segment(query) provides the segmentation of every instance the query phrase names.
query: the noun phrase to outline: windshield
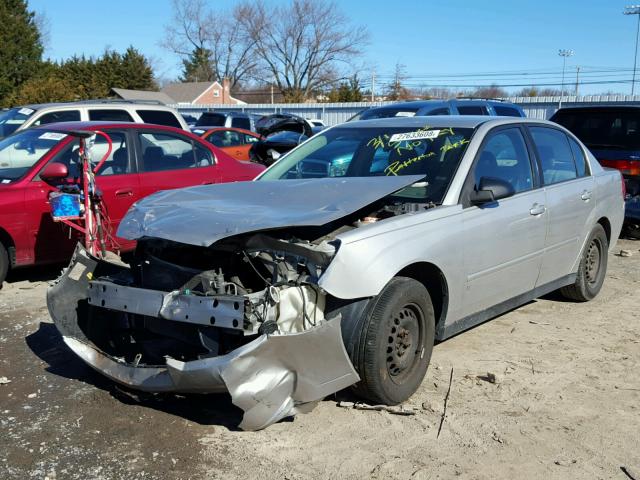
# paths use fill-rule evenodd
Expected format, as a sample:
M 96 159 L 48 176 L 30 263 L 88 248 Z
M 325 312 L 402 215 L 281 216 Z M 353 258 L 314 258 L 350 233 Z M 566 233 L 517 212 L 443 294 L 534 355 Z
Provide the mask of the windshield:
M 635 150 L 640 149 L 640 110 L 620 109 L 594 110 L 577 109 L 560 111 L 551 119 L 564 126 L 573 133 L 589 148 L 612 149 L 622 149 Z
M 441 203 L 473 132 L 471 128 L 392 127 L 336 128 L 321 132 L 274 164 L 259 180 L 267 180 L 337 177 L 368 177 L 398 175 L 423 175 L 425 180 L 405 189 L 397 195 L 420 199 L 428 202 Z
M 18 133 L 4 139 L 0 140 L 0 183 L 7 184 L 20 178 L 48 152 L 53 147 L 66 137 L 67 135 L 63 133 L 37 129 L 31 130 L 30 129 Z
M 0 138 L 4 138 L 15 132 L 36 110 L 24 107 L 22 108 L 15 108 L 3 111 L 0 111 Z
M 225 126 L 226 116 L 222 114 L 204 112 L 197 121 L 195 126 Z

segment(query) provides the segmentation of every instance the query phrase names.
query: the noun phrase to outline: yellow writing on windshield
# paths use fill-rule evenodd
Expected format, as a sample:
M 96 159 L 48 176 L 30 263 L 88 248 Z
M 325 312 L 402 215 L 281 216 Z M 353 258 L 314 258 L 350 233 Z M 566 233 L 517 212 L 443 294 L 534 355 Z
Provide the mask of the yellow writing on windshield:
M 405 168 L 418 162 L 430 157 L 435 156 L 435 152 L 430 152 L 402 161 L 397 161 L 393 162 L 386 167 L 384 171 L 387 176 L 393 175 L 397 176 L 400 171 Z

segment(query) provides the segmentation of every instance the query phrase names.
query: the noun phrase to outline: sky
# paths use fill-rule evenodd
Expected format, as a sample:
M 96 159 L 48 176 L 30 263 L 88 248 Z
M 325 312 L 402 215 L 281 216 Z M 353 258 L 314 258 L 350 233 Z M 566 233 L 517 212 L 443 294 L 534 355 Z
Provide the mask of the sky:
M 566 60 L 566 89 L 575 89 L 576 67 L 580 67 L 580 95 L 610 91 L 630 93 L 638 17 L 621 14 L 628 2 L 617 0 L 415 0 L 342 0 L 335 3 L 355 25 L 366 25 L 370 33 L 370 42 L 357 66 L 360 77 L 369 85 L 374 71 L 379 85 L 390 80 L 397 63 L 404 65 L 409 86 L 504 84 L 514 92 L 531 83 L 561 83 L 563 60 L 558 54 L 559 49 L 572 49 L 575 54 Z M 107 47 L 123 52 L 130 44 L 150 58 L 158 76 L 169 80 L 180 75 L 180 59 L 160 47 L 166 26 L 171 20 L 171 0 L 111 0 L 107 2 L 90 0 L 29 0 L 29 7 L 47 18 L 49 37 L 45 56 L 58 60 L 77 54 L 100 55 Z M 233 0 L 216 0 L 209 3 L 216 9 L 230 8 L 237 2 Z M 625 84 L 585 84 L 585 82 L 625 80 Z M 287 0 L 267 0 L 267 3 L 283 3 Z

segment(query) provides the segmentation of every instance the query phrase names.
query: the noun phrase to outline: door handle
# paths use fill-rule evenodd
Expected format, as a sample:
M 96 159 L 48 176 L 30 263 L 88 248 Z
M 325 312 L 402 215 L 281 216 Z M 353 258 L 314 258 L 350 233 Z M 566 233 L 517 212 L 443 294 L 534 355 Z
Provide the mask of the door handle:
M 545 205 L 542 205 L 535 203 L 530 210 L 530 214 L 536 216 L 537 216 L 541 215 L 545 213 L 546 209 Z
M 205 185 L 209 185 L 214 183 L 211 181 L 205 181 L 200 184 Z
M 131 189 L 123 189 L 115 191 L 115 195 L 117 197 L 123 197 L 132 196 L 133 194 L 133 190 Z
M 591 199 L 592 193 L 592 192 L 586 190 L 584 191 L 583 191 L 581 195 L 581 199 L 584 201 L 587 201 Z

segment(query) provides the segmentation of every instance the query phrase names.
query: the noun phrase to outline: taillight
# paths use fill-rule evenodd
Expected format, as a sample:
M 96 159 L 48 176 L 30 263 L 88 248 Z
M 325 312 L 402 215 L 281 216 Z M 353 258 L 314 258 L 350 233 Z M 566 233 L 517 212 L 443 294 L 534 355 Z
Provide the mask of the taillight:
M 625 175 L 640 176 L 640 161 L 628 160 L 605 160 L 603 159 L 598 161 L 602 166 L 607 167 L 614 168 L 620 171 Z

